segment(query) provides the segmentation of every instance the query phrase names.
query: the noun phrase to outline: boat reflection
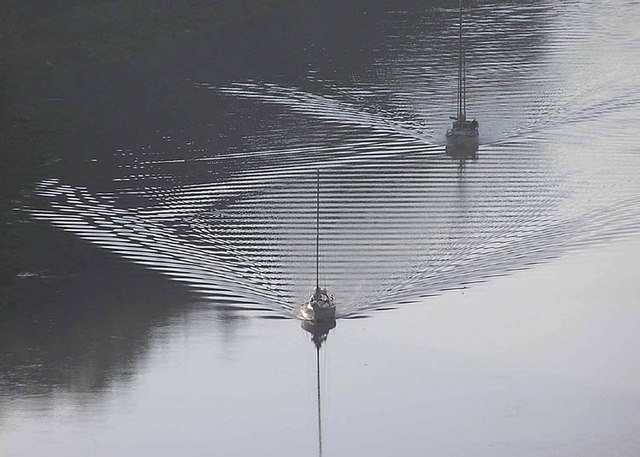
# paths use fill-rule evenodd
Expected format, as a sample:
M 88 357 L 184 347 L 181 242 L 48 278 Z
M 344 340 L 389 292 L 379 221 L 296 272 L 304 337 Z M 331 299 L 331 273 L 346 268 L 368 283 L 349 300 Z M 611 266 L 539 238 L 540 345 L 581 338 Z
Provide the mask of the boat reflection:
M 452 145 L 448 144 L 445 150 L 446 155 L 459 162 L 459 169 L 462 170 L 465 166 L 467 161 L 471 160 L 475 162 L 478 158 L 478 145 Z
M 473 161 L 477 160 L 479 147 L 477 144 L 471 145 L 457 145 L 447 144 L 445 149 L 445 153 L 450 157 L 457 160 L 473 160 Z
M 318 435 L 318 455 L 322 457 L 322 427 L 321 404 L 321 393 L 320 370 L 320 348 L 327 338 L 329 333 L 336 325 L 335 319 L 326 319 L 328 320 L 314 321 L 310 321 L 302 320 L 301 327 L 312 335 L 312 340 L 316 349 L 316 372 L 317 394 L 317 413 Z
M 305 320 L 301 320 L 301 327 L 305 330 L 312 335 L 312 340 L 318 351 L 323 343 L 325 342 L 330 331 L 331 330 L 336 327 L 336 319 L 326 319 L 324 320 L 313 321 Z

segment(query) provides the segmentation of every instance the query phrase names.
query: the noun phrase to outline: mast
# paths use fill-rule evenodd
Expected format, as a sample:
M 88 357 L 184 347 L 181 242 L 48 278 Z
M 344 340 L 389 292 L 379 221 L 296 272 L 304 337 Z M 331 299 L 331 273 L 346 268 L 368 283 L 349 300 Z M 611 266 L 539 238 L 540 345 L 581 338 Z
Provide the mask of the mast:
M 462 54 L 462 60 L 463 72 L 462 70 L 463 78 L 463 84 L 462 82 L 463 94 L 462 99 L 463 103 L 462 108 L 463 120 L 466 120 L 466 51 L 467 50 L 463 49 Z
M 463 102 L 463 75 L 462 52 L 462 0 L 460 0 L 459 3 L 459 63 L 458 86 L 458 114 L 457 116 L 459 121 L 466 120 L 464 119 Z
M 320 173 L 318 168 L 317 171 L 317 202 L 316 208 L 317 206 L 316 217 L 316 293 L 319 288 L 319 214 L 320 208 L 319 199 L 320 193 L 319 189 L 320 179 Z

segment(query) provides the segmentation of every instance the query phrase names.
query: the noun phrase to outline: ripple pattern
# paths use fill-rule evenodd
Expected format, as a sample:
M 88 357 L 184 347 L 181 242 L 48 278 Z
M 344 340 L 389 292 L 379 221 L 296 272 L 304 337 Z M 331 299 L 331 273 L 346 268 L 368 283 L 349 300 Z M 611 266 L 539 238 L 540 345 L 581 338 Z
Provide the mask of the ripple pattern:
M 349 77 L 333 78 L 327 68 L 320 68 L 303 81 L 263 81 L 256 79 L 219 84 L 200 81 L 194 88 L 220 106 L 232 106 L 251 128 L 234 142 L 209 143 L 200 138 L 160 135 L 142 150 L 119 149 L 107 184 L 94 188 L 48 179 L 38 185 L 27 209 L 35 217 L 185 284 L 212 301 L 230 306 L 266 309 L 287 315 L 307 296 L 314 278 L 315 202 L 315 168 L 321 169 L 321 279 L 335 294 L 341 318 L 412 302 L 540 263 L 585 246 L 639 233 L 640 205 L 635 197 L 640 189 L 640 157 L 638 150 L 640 39 L 632 27 L 640 14 L 631 1 L 623 9 L 585 7 L 583 2 L 564 2 L 560 5 L 536 2 L 479 2 L 467 24 L 470 112 L 481 121 L 482 142 L 478 160 L 458 161 L 444 154 L 444 133 L 454 101 L 455 9 L 431 8 L 424 11 L 389 11 L 385 24 L 387 40 L 371 49 L 372 65 Z M 617 20 L 628 33 L 612 33 L 611 22 Z M 213 126 L 225 137 L 230 127 L 223 123 Z

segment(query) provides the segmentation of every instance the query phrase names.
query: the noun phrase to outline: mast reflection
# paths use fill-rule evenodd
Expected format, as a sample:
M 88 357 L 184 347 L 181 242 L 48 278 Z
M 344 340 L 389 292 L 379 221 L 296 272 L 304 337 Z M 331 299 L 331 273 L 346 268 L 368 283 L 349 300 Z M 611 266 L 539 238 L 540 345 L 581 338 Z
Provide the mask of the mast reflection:
M 303 329 L 310 333 L 316 349 L 316 372 L 317 394 L 318 442 L 319 450 L 318 455 L 322 457 L 322 436 L 321 401 L 320 363 L 320 348 L 327 338 L 329 333 L 336 325 L 335 319 L 326 319 L 328 320 L 314 321 L 302 321 L 301 325 Z

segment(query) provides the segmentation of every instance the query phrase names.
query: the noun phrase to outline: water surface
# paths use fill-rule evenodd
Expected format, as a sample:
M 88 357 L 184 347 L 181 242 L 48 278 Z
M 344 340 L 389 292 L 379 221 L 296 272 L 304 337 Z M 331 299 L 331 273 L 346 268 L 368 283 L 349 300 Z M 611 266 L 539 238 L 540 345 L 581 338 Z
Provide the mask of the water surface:
M 8 455 L 137 455 L 141 453 L 206 455 L 295 455 L 316 453 L 314 349 L 293 316 L 315 280 L 315 169 L 321 170 L 321 279 L 336 295 L 339 319 L 323 350 L 325 455 L 413 455 L 430 451 L 443 455 L 601 455 L 614 446 L 619 456 L 637 454 L 638 358 L 632 328 L 638 322 L 632 273 L 638 258 L 640 163 L 638 151 L 640 36 L 635 30 L 640 11 L 634 2 L 479 2 L 469 9 L 465 31 L 468 72 L 468 114 L 480 121 L 481 143 L 477 158 L 461 161 L 445 154 L 444 133 L 456 103 L 456 4 L 432 2 L 355 15 L 354 26 L 337 22 L 333 30 L 301 34 L 295 66 L 226 64 L 222 70 L 207 60 L 211 31 L 189 39 L 164 58 L 152 55 L 136 61 L 123 79 L 152 78 L 153 65 L 166 69 L 160 97 L 172 108 L 166 115 L 131 122 L 152 123 L 138 136 L 115 145 L 91 144 L 58 174 L 40 182 L 22 204 L 35 262 L 19 282 L 28 310 L 4 324 L 0 414 L 0 434 Z M 229 45 L 229 55 L 246 51 L 239 43 Z

